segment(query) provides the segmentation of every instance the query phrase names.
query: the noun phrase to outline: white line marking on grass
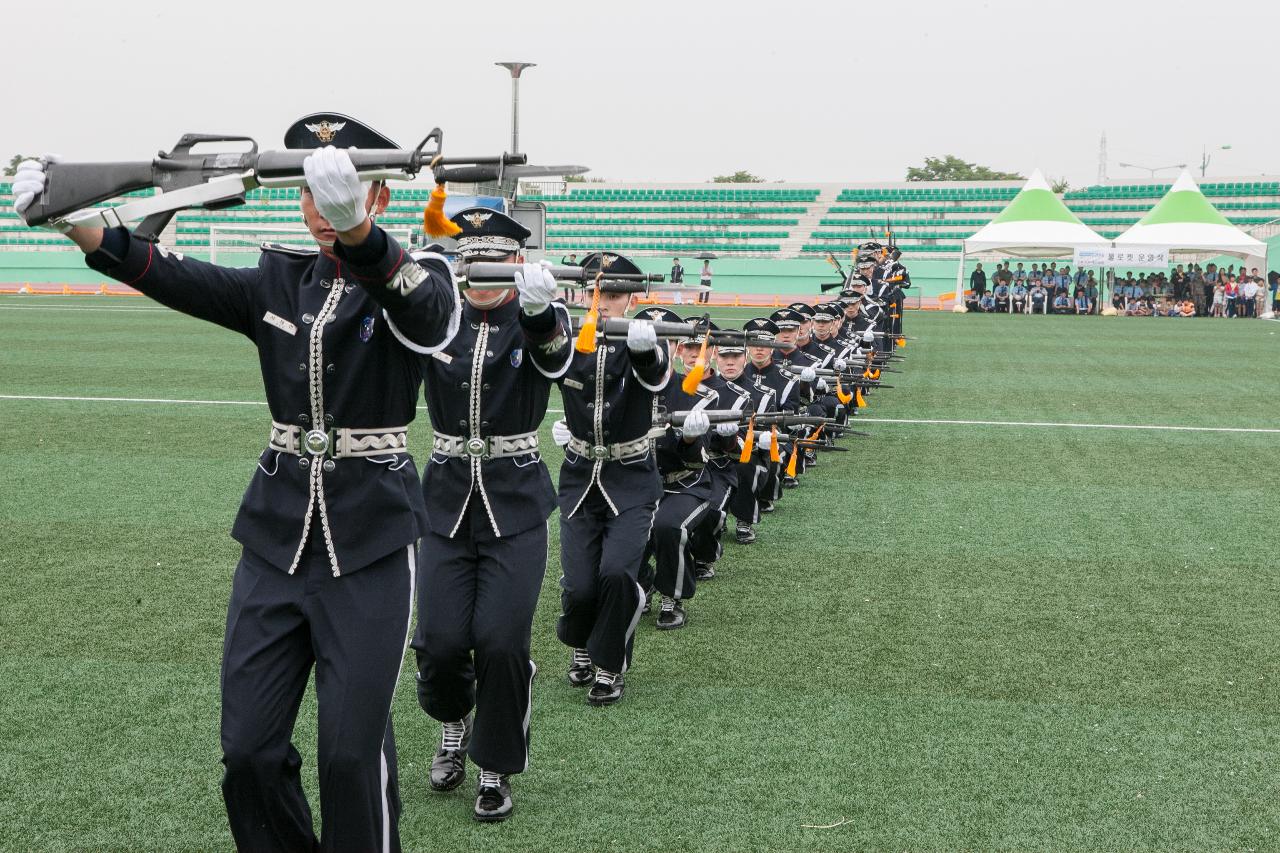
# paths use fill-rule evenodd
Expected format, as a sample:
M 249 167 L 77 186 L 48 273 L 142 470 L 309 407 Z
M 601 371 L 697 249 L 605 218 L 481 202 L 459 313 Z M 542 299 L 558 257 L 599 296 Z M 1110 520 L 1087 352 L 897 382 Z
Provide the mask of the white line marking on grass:
M 1022 427 L 1044 427 L 1131 430 L 1244 433 L 1262 433 L 1267 434 L 1280 433 L 1280 428 L 1250 428 L 1161 425 L 1078 423 L 1066 422 L 1034 422 L 948 419 L 915 419 L 869 418 L 857 417 L 849 422 L 853 425 L 860 423 L 888 423 L 934 425 L 966 425 Z
M 173 313 L 163 308 L 98 306 L 40 306 L 28 305 L 24 306 L 0 304 L 0 310 L 37 311 L 89 311 L 112 312 L 147 313 Z
M 860 423 L 1026 427 L 1046 427 L 1090 429 L 1141 430 L 1225 433 L 1243 433 L 1280 434 L 1280 428 L 1257 428 L 1132 424 L 1110 424 L 1058 422 L 1006 421 L 954 419 L 913 419 L 858 417 L 850 423 L 855 426 Z M 0 394 L 0 400 L 91 402 L 196 405 L 265 406 L 265 401 L 208 400 L 195 399 L 108 397 L 35 395 Z M 547 408 L 547 414 L 564 414 L 562 409 Z M 426 406 L 420 404 L 416 409 L 426 411 Z

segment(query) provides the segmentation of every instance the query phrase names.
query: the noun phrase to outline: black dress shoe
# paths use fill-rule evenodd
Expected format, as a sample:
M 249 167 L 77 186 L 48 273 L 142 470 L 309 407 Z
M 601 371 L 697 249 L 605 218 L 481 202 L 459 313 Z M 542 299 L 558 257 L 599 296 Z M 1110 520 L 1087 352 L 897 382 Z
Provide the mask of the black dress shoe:
M 793 489 L 799 487 L 799 482 L 797 478 L 788 476 L 783 478 L 782 483 L 782 487 L 786 489 Z
M 595 677 L 595 672 L 588 653 L 585 649 L 574 649 L 568 674 L 568 680 L 571 686 L 578 687 L 586 686 L 592 683 Z
M 429 775 L 429 781 L 431 789 L 442 792 L 456 789 L 465 780 L 466 753 L 471 737 L 473 725 L 473 716 L 469 714 L 459 723 L 445 723 L 442 735 L 442 743 L 432 762 Z
M 760 507 L 760 513 L 771 513 L 775 511 L 775 502 L 773 500 L 761 502 Z
M 514 808 L 508 776 L 481 771 L 473 815 L 475 820 L 482 822 L 500 822 L 506 820 L 513 812 Z
M 716 574 L 715 570 L 710 564 L 701 562 L 695 562 L 695 570 L 694 572 L 696 581 L 700 582 L 707 581 L 714 578 Z
M 735 541 L 741 544 L 750 544 L 756 541 L 756 534 L 752 525 L 740 521 L 735 528 Z
M 686 614 L 679 601 L 664 596 L 656 624 L 658 630 L 674 630 L 684 627 L 686 620 Z
M 614 704 L 621 700 L 624 690 L 624 680 L 622 675 L 609 672 L 605 670 L 598 670 L 594 681 L 587 697 L 588 703 L 593 706 L 605 706 Z

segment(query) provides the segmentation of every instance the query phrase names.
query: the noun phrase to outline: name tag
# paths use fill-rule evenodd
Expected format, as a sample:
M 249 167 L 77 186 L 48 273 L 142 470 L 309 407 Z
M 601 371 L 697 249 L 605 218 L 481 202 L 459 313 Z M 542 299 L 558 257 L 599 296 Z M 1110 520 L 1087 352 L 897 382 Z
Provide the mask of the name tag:
M 269 311 L 263 315 L 263 321 L 272 326 L 285 332 L 290 335 L 296 335 L 297 331 L 296 325 Z
M 566 386 L 575 390 L 583 390 L 585 386 L 581 382 L 571 379 L 566 378 L 563 384 Z
M 432 357 L 440 361 L 445 364 L 451 364 L 453 359 L 452 356 L 442 351 L 437 351 L 432 354 Z

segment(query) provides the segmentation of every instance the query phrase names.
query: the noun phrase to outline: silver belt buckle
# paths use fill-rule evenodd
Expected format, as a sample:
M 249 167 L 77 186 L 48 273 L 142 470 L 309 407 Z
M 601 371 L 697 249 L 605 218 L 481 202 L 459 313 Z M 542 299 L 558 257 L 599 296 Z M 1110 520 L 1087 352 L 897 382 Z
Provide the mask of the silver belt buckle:
M 609 456 L 609 447 L 601 445 L 596 445 L 591 448 L 591 454 L 594 459 L 601 460 L 607 460 Z
M 304 448 L 309 454 L 318 456 L 323 455 L 328 452 L 330 445 L 330 435 L 324 431 L 314 429 L 307 432 L 304 437 L 303 442 Z
M 487 455 L 488 443 L 484 438 L 472 438 L 466 441 L 465 448 L 467 453 L 473 457 L 481 457 Z

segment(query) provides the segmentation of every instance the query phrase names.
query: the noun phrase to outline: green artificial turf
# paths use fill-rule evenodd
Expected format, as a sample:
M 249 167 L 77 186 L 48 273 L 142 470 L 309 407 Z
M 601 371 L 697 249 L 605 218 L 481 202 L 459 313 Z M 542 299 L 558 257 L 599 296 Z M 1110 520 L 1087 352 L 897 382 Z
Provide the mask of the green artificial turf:
M 855 452 L 829 454 L 762 524 L 756 545 L 728 545 L 715 580 L 698 588 L 686 630 L 660 634 L 644 619 L 623 704 L 594 710 L 563 679 L 568 653 L 556 640 L 558 557 L 556 538 L 534 628 L 535 698 L 530 772 L 513 780 L 518 814 L 500 827 L 471 823 L 472 784 L 445 796 L 428 792 L 424 779 L 439 729 L 418 710 L 409 665 L 394 706 L 403 793 L 402 843 L 411 851 L 1002 849 L 1274 849 L 1280 845 L 1276 529 L 1280 514 L 1275 461 L 1280 434 L 877 422 L 940 419 L 1275 428 L 1278 324 L 1256 321 L 911 315 L 906 364 L 863 414 L 871 438 L 842 442 Z M 7 850 L 227 850 L 230 846 L 219 789 L 217 672 L 225 606 L 238 549 L 226 533 L 267 431 L 265 407 L 0 399 L 0 848 Z M 255 354 L 239 337 L 133 299 L 0 297 L 0 395 L 100 396 L 261 401 Z M 296 733 L 314 806 L 314 704 L 309 695 Z M 421 452 L 427 435 L 423 417 L 410 443 Z

